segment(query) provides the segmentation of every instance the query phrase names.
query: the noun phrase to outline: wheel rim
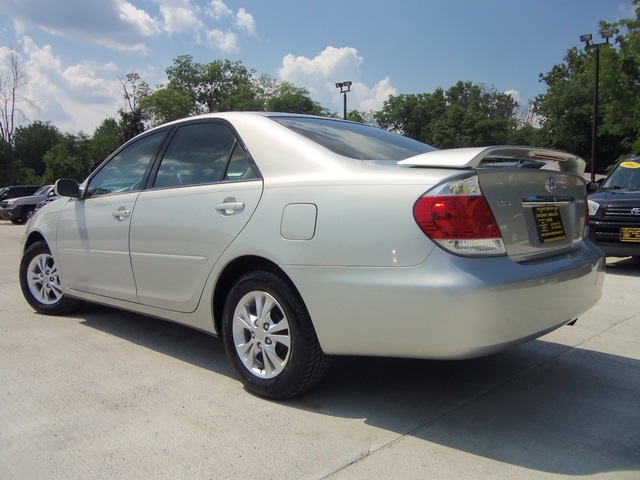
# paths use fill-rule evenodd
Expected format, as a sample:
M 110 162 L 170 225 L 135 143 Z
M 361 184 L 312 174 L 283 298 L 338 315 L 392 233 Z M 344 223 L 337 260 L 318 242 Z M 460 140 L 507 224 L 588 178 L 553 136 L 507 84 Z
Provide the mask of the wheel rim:
M 282 307 L 274 297 L 263 291 L 252 291 L 243 296 L 235 309 L 232 328 L 234 345 L 237 355 L 245 367 L 253 374 L 264 379 L 276 378 L 285 368 L 289 360 L 291 348 L 291 340 L 289 323 Z
M 37 301 L 45 305 L 53 305 L 60 301 L 63 295 L 60 285 L 58 272 L 53 257 L 49 254 L 39 254 L 33 258 L 29 264 L 27 271 L 27 281 L 30 293 Z

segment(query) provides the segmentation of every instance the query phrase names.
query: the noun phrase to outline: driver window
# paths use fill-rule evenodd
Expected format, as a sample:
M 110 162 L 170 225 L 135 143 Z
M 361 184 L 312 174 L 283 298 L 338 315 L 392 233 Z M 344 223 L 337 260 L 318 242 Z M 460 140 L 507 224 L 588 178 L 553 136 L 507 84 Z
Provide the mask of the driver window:
M 110 160 L 90 181 L 87 188 L 87 197 L 93 197 L 110 194 L 124 193 L 141 190 L 141 182 L 149 163 L 154 157 L 166 135 L 166 131 L 161 131 L 145 137 L 128 146 Z

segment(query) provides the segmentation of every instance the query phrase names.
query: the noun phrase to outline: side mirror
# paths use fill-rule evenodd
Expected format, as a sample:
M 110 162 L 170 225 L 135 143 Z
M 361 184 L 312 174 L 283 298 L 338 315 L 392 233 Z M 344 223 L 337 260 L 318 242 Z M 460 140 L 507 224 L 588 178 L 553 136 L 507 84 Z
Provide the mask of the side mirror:
M 587 192 L 588 193 L 592 193 L 598 191 L 600 187 L 600 183 L 596 182 L 588 182 L 586 186 Z
M 79 184 L 75 180 L 71 179 L 60 179 L 55 182 L 54 189 L 55 194 L 59 196 L 70 197 L 76 198 L 80 197 L 80 191 Z

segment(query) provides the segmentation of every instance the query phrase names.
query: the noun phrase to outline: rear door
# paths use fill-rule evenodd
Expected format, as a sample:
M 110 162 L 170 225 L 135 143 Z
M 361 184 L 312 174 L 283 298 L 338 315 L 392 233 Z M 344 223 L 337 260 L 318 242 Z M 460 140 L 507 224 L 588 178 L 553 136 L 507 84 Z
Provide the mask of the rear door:
M 262 195 L 262 182 L 256 169 L 230 127 L 223 122 L 212 120 L 200 121 L 185 124 L 177 128 L 153 174 L 154 178 L 151 187 L 141 193 L 136 204 L 135 214 L 132 219 L 130 241 L 132 266 L 140 302 L 147 305 L 182 312 L 192 312 L 197 306 L 205 283 L 216 261 L 250 219 Z

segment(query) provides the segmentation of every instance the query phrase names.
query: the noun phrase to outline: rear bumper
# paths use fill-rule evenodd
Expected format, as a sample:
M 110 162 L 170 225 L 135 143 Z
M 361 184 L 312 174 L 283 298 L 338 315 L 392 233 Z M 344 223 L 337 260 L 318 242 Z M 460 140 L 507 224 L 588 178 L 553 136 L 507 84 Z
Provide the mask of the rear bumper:
M 322 348 L 328 354 L 364 355 L 445 359 L 471 358 L 496 352 L 543 335 L 571 321 L 593 306 L 601 298 L 605 263 L 602 251 L 589 241 L 581 243 L 569 253 L 534 262 L 516 263 L 505 257 L 483 258 L 456 257 L 438 249 L 418 268 L 283 267 L 299 289 L 312 317 Z

